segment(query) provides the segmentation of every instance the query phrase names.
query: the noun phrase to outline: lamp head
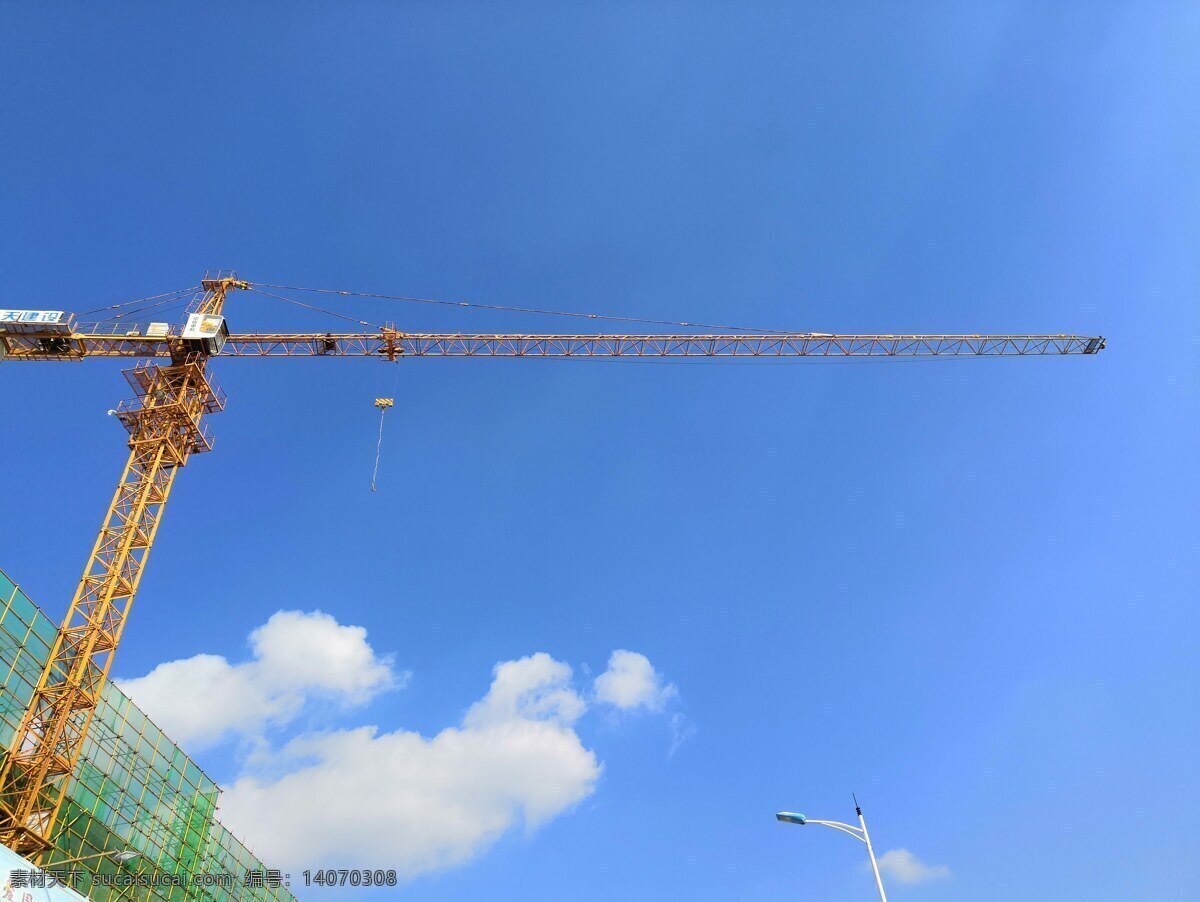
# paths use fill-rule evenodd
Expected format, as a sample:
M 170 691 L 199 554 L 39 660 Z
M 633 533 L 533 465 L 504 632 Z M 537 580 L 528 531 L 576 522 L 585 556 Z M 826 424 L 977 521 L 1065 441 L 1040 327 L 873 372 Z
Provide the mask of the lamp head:
M 779 821 L 787 823 L 792 823 L 800 825 L 806 824 L 806 818 L 803 814 L 792 812 L 779 812 L 775 815 Z

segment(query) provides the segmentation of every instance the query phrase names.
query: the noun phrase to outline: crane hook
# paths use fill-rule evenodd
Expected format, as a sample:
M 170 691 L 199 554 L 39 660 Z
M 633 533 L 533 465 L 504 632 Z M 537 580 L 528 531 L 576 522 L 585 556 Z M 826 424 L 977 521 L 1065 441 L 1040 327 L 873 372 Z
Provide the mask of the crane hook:
M 373 493 L 376 491 L 376 481 L 379 467 L 383 429 L 384 419 L 386 410 L 394 406 L 394 400 L 391 398 L 376 398 L 374 402 L 374 406 L 378 407 L 381 411 L 377 449 L 371 489 Z

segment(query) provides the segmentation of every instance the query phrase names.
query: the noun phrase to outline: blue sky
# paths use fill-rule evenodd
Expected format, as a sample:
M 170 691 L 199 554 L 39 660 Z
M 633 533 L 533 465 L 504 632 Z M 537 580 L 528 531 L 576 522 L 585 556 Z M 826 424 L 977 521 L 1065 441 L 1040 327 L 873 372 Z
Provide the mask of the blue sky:
M 202 654 L 251 681 L 249 637 L 278 611 L 327 612 L 361 665 L 391 667 L 392 680 L 292 696 L 195 753 L 219 782 L 280 777 L 262 762 L 291 740 L 374 726 L 380 734 L 464 731 L 498 664 L 546 653 L 544 692 L 560 693 L 547 732 L 594 757 L 574 803 L 529 831 L 518 816 L 454 865 L 413 877 L 404 894 L 413 899 L 870 898 L 861 852 L 847 837 L 776 824 L 778 808 L 847 819 L 857 791 L 880 850 L 905 849 L 950 877 L 888 887 L 894 900 L 1181 899 L 1197 879 L 1196 687 L 1198 318 L 1200 10 L 1190 3 L 1080 4 L 206 4 L 204 8 L 4 5 L 1 306 L 83 310 L 193 284 L 206 268 L 235 267 L 249 280 L 559 309 L 821 331 L 1072 332 L 1107 335 L 1110 349 L 1092 358 L 760 366 L 690 366 L 570 361 L 218 361 L 230 408 L 212 421 L 218 450 L 191 462 L 178 483 L 113 672 L 127 679 Z M 7 516 L 0 520 L 1 565 L 56 617 L 64 610 L 125 456 L 121 429 L 104 414 L 128 393 L 115 362 L 2 367 Z M 554 330 L 565 321 L 365 300 L 339 304 L 348 315 L 412 330 Z M 592 680 L 622 648 L 646 656 L 657 680 L 641 706 L 605 705 Z M 251 294 L 227 308 L 234 330 L 337 328 L 337 322 Z M 392 395 L 378 493 L 369 492 L 379 394 Z M 347 803 L 326 787 L 312 803 L 334 825 Z

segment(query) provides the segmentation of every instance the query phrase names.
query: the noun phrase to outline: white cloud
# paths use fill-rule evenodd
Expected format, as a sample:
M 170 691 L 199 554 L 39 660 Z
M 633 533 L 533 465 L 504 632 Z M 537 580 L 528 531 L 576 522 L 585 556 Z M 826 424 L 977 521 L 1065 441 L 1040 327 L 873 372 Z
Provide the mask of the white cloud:
M 250 643 L 263 680 L 270 685 L 327 691 L 352 704 L 362 704 L 392 685 L 394 676 L 389 658 L 379 659 L 368 642 L 364 627 L 339 625 L 332 616 L 319 612 L 279 611 L 250 635 Z
M 667 755 L 668 759 L 673 756 L 680 746 L 695 736 L 697 729 L 694 723 L 680 713 L 674 713 L 670 720 L 670 725 L 672 737 Z
M 893 849 L 877 857 L 877 863 L 882 873 L 903 884 L 913 884 L 950 878 L 950 869 L 944 865 L 927 865 L 923 863 L 907 849 Z
M 267 729 L 293 723 L 314 703 L 329 699 L 346 707 L 361 704 L 408 679 L 371 648 L 364 628 L 342 625 L 326 613 L 278 612 L 250 635 L 251 659 L 235 664 L 213 654 L 164 663 L 142 677 L 119 683 L 176 741 L 193 746 L 235 735 L 241 740 L 241 775 L 220 795 L 219 818 L 238 835 L 246 838 L 271 866 L 295 869 L 335 860 L 340 866 L 393 867 L 408 877 L 467 862 L 515 826 L 533 830 L 570 810 L 593 793 L 604 767 L 574 729 L 589 705 L 574 687 L 571 667 L 543 652 L 496 664 L 487 694 L 468 707 L 460 723 L 428 737 L 413 731 L 367 726 L 294 736 L 280 748 Z M 594 689 L 596 698 L 620 708 L 658 710 L 676 693 L 641 654 L 616 650 Z M 693 730 L 685 721 L 672 720 L 672 752 Z
M 610 657 L 607 670 L 594 680 L 594 690 L 596 699 L 624 710 L 643 708 L 653 711 L 661 711 L 667 701 L 678 693 L 674 685 L 664 685 L 660 674 L 656 672 L 645 655 L 627 650 L 615 650 Z
M 308 702 L 324 698 L 346 706 L 358 705 L 405 681 L 407 674 L 396 674 L 390 659 L 375 656 L 362 627 L 341 625 L 332 616 L 319 612 L 279 611 L 249 636 L 253 659 L 234 665 L 222 656 L 204 654 L 162 664 L 143 677 L 116 682 L 174 741 L 195 747 L 215 742 L 232 731 L 254 736 L 270 724 L 283 724 L 297 716 Z
M 352 866 L 373 866 L 386 861 L 409 877 L 460 863 L 479 853 L 517 822 L 533 829 L 561 814 L 592 793 L 602 768 L 593 752 L 585 748 L 571 726 L 586 705 L 569 686 L 571 668 L 543 653 L 497 665 L 489 693 L 469 709 L 461 726 L 448 728 L 429 739 L 409 730 L 380 734 L 375 727 L 302 737 L 288 744 L 277 762 L 296 768 L 278 780 L 244 775 L 222 795 L 221 817 L 236 834 L 252 838 L 263 859 L 287 868 L 331 859 Z
M 466 726 L 475 727 L 508 722 L 518 719 L 553 719 L 565 725 L 573 724 L 583 713 L 586 708 L 584 701 L 569 686 L 572 671 L 568 665 L 555 660 L 545 653 L 538 653 L 518 660 L 504 662 L 495 666 L 493 682 L 486 697 L 473 705 L 463 721 Z

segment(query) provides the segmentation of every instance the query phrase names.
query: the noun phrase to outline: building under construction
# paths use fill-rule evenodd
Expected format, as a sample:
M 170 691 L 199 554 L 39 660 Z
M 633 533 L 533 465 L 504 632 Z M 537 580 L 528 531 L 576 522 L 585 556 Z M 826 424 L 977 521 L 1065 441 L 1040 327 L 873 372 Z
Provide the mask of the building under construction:
M 220 788 L 115 685 L 106 681 L 76 766 L 66 788 L 66 799 L 51 833 L 54 851 L 40 863 L 45 872 L 72 874 L 74 889 L 95 900 L 291 900 L 284 875 L 273 872 L 215 819 Z M 0 573 L 0 748 L 9 749 L 48 659 L 59 628 L 4 572 Z M 114 883 L 105 887 L 93 874 Z

